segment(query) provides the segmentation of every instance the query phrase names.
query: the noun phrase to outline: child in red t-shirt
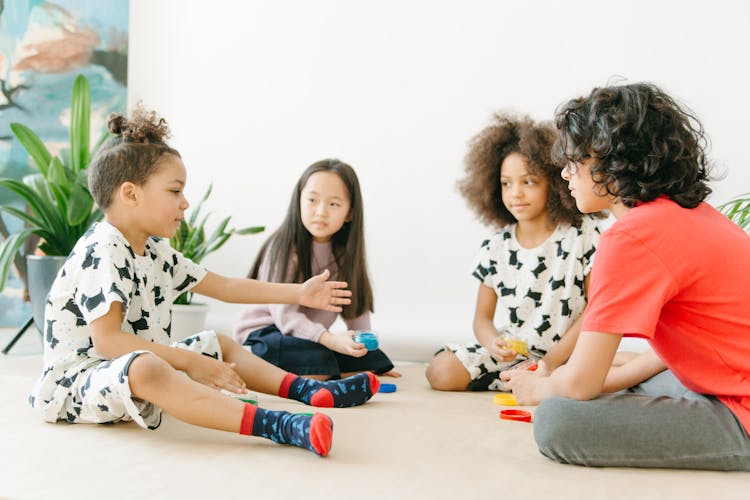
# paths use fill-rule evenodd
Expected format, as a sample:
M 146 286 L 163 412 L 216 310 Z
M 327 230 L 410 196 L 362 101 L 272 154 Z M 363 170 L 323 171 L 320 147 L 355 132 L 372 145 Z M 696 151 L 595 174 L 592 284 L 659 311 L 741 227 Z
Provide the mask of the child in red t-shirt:
M 734 470 L 750 470 L 750 308 L 747 303 L 750 292 L 750 236 L 702 200 L 710 193 L 703 130 L 698 120 L 657 87 L 646 83 L 593 89 L 589 96 L 571 100 L 558 111 L 555 122 L 561 134 L 555 145 L 555 153 L 566 165 L 562 172 L 579 209 L 585 213 L 608 209 L 618 221 L 602 235 L 591 277 L 589 300 L 579 338 L 568 363 L 552 373 L 512 371 L 502 373 L 520 404 L 540 404 L 535 416 L 535 437 L 542 453 L 559 462 L 585 465 Z M 646 337 L 653 350 L 619 367 L 610 368 L 622 336 Z M 600 394 L 657 375 L 651 382 L 660 386 L 657 392 Z

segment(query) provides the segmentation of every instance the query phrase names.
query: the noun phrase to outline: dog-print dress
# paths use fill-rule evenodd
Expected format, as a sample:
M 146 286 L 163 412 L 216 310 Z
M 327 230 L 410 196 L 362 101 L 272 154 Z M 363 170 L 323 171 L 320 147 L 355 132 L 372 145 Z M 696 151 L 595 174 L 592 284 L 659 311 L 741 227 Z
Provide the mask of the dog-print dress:
M 515 237 L 516 223 L 507 226 L 500 232 L 482 243 L 473 268 L 473 276 L 497 294 L 497 306 L 494 321 L 499 333 L 506 333 L 516 339 L 525 341 L 530 351 L 540 357 L 558 342 L 583 311 L 587 303 L 584 282 L 593 265 L 594 255 L 601 231 L 597 219 L 584 215 L 580 228 L 561 223 L 542 244 L 534 248 L 523 248 Z M 454 353 L 470 373 L 472 381 L 468 388 L 472 390 L 506 390 L 499 378 L 499 373 L 516 362 L 497 362 L 484 347 L 475 342 L 464 345 L 450 343 L 445 347 Z

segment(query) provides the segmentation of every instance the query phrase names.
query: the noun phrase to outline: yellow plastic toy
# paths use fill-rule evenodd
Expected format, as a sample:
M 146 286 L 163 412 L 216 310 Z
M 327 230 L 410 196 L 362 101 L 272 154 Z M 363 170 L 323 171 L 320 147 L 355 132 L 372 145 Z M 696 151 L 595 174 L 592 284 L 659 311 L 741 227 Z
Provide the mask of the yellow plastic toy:
M 518 354 L 525 356 L 528 356 L 529 354 L 528 348 L 526 342 L 523 340 L 517 339 L 506 333 L 500 337 L 509 344 L 510 344 L 510 348 Z
M 503 406 L 516 406 L 517 404 L 516 400 L 513 394 L 509 393 L 499 393 L 494 396 L 494 400 L 495 404 Z

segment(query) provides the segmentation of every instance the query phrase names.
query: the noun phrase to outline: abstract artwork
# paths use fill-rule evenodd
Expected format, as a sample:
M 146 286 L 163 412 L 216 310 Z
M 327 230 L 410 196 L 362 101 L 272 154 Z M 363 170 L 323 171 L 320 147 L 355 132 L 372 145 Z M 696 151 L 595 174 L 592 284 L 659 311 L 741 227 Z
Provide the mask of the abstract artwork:
M 113 111 L 125 111 L 127 102 L 128 0 L 0 0 L 0 178 L 20 179 L 36 170 L 23 147 L 12 134 L 9 125 L 13 122 L 22 123 L 38 134 L 53 155 L 69 144 L 68 127 L 73 81 L 79 73 L 85 75 L 91 85 L 91 143 L 95 143 L 103 131 L 107 115 Z M 0 327 L 22 325 L 31 315 L 30 303 L 24 301 L 25 285 L 22 273 L 14 272 L 0 296 Z M 22 221 L 3 213 L 0 217 L 0 241 L 20 227 Z M 14 194 L 0 188 L 0 203 L 15 203 Z M 17 199 L 17 208 L 24 209 L 23 203 Z

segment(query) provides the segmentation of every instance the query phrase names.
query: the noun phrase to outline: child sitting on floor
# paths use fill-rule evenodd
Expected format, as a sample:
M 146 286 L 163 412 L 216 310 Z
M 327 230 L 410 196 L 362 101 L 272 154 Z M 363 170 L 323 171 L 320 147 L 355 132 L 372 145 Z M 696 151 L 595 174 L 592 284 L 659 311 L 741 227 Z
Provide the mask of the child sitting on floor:
M 508 390 L 499 377 L 500 373 L 528 355 L 503 338 L 504 334 L 523 342 L 532 353 L 543 356 L 539 365 L 543 371 L 552 370 L 567 360 L 575 344 L 586 302 L 586 288 L 600 231 L 594 217 L 580 215 L 551 157 L 551 149 L 557 134 L 551 124 L 538 124 L 525 117 L 519 118 L 509 115 L 496 115 L 493 123 L 473 139 L 466 160 L 466 176 L 459 184 L 461 191 L 482 221 L 500 227 L 500 232 L 482 243 L 472 274 L 479 282 L 473 328 L 477 341 L 466 345 L 450 344 L 436 355 L 425 372 L 432 388 L 440 390 Z
M 704 133 L 700 122 L 662 90 L 649 83 L 594 88 L 589 95 L 568 101 L 557 113 L 556 124 L 561 133 L 553 151 L 565 165 L 563 174 L 582 213 L 609 210 L 618 220 L 602 235 L 591 279 L 589 302 L 575 349 L 566 365 L 551 374 L 510 371 L 502 373 L 520 404 L 541 403 L 535 414 L 534 434 L 542 454 L 561 463 L 594 466 L 678 468 L 750 471 L 750 281 L 750 236 L 704 201 L 710 192 Z M 599 396 L 611 380 L 613 358 L 623 335 L 646 338 L 653 349 L 620 367 L 632 375 L 627 383 L 642 380 L 669 367 L 660 377 L 671 384 L 654 393 Z
M 301 378 L 278 368 L 249 353 L 229 337 L 207 330 L 170 345 L 171 303 L 180 293 L 189 290 L 225 301 L 242 303 L 261 302 L 298 303 L 338 313 L 350 301 L 345 282 L 327 282 L 327 270 L 301 284 L 274 284 L 224 277 L 207 271 L 171 248 L 166 240 L 178 229 L 188 204 L 183 194 L 187 174 L 179 154 L 164 141 L 169 131 L 165 121 L 139 108 L 131 119 L 116 114 L 107 122 L 112 135 L 92 160 L 89 172 L 89 187 L 106 220 L 95 224 L 78 242 L 51 287 L 45 313 L 44 369 L 29 399 L 48 422 L 103 423 L 134 420 L 139 426 L 153 430 L 161 424 L 161 409 L 186 422 L 220 430 L 265 437 L 279 443 L 297 445 L 326 457 L 332 441 L 332 420 L 324 414 L 297 414 L 267 410 L 220 393 L 221 389 L 240 394 L 250 390 L 292 398 L 314 406 L 333 407 L 353 406 L 365 403 L 380 386 L 373 373 L 363 373 L 343 380 L 323 382 Z
M 333 277 L 347 282 L 353 291 L 351 304 L 344 307 L 341 315 L 348 330 L 341 333 L 329 330 L 339 315 L 328 311 L 320 311 L 297 305 L 256 304 L 247 307 L 235 331 L 235 339 L 260 357 L 282 368 L 310 378 L 337 378 L 363 371 L 371 371 L 379 375 L 399 376 L 387 355 L 380 349 L 369 350 L 353 339 L 354 330 L 370 330 L 370 314 L 373 309 L 373 297 L 365 255 L 364 224 L 364 207 L 358 178 L 351 165 L 335 159 L 326 159 L 311 164 L 297 180 L 284 222 L 263 245 L 248 277 L 281 283 L 301 282 L 328 268 Z

